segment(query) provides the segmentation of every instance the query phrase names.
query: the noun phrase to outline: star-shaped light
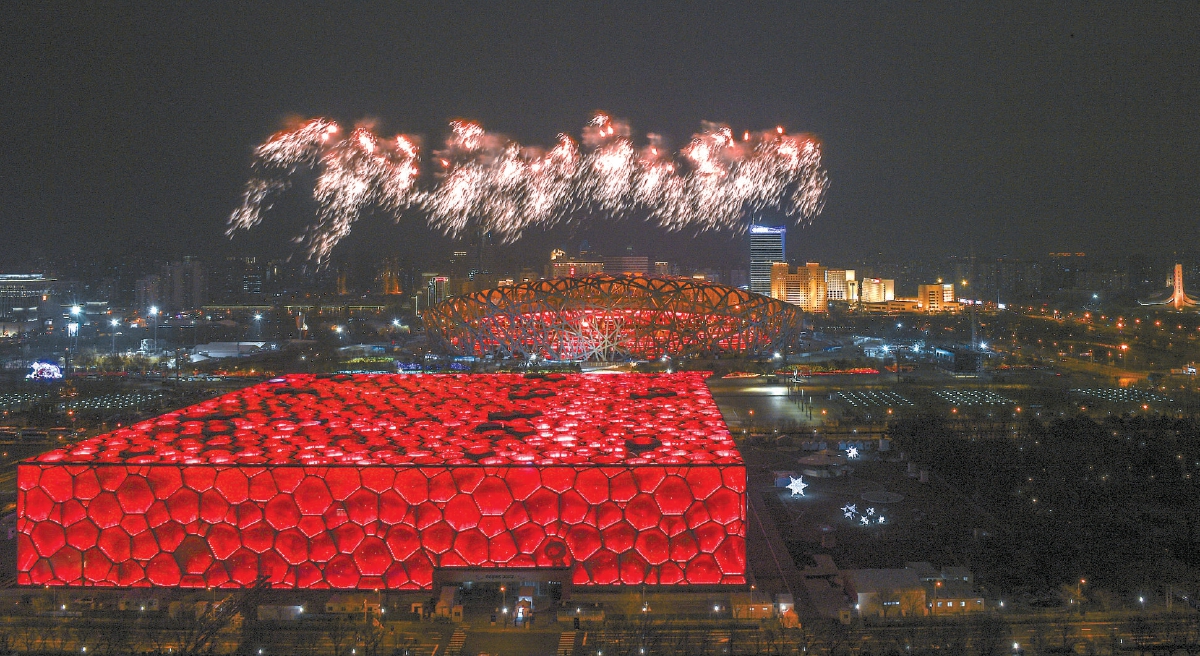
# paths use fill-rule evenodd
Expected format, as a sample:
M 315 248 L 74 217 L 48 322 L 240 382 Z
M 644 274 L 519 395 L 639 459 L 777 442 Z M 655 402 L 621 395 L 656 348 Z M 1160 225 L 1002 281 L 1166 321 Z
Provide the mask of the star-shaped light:
M 787 487 L 792 493 L 792 497 L 801 496 L 805 496 L 804 490 L 809 485 L 803 482 L 803 475 L 798 478 L 789 477 L 791 481 Z
M 885 519 L 882 515 L 878 517 L 878 523 L 881 524 L 885 523 Z
M 849 516 L 857 513 L 856 504 L 848 504 L 840 509 Z
M 857 447 L 852 446 L 847 449 L 846 454 L 847 458 L 852 459 L 858 458 L 859 454 Z
M 843 514 L 845 518 L 853 519 L 855 517 L 855 513 L 853 512 L 847 511 Z
M 868 516 L 872 516 L 875 514 L 875 510 L 873 507 L 867 509 L 865 514 Z
M 864 515 L 860 518 L 861 524 L 866 525 L 870 523 L 870 519 L 868 516 Z

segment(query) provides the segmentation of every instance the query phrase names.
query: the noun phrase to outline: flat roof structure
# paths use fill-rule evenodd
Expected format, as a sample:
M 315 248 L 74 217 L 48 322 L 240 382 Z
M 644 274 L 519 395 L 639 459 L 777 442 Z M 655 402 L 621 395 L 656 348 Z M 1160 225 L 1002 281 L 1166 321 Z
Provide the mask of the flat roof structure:
M 44 454 L 18 465 L 18 577 L 21 584 L 51 585 L 241 587 L 266 577 L 275 588 L 430 589 L 435 569 L 547 567 L 570 571 L 570 582 L 583 585 L 745 583 L 745 468 L 701 373 L 603 375 L 288 375 Z

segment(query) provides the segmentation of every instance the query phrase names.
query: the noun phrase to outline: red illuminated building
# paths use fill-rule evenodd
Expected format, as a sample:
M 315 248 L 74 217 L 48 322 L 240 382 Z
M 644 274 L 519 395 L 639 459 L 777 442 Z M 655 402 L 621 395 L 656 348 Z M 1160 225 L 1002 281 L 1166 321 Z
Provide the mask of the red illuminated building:
M 464 355 L 522 358 L 532 356 L 553 360 L 623 361 L 646 358 L 729 355 L 752 356 L 786 352 L 800 344 L 803 330 L 801 309 L 791 304 L 729 286 L 687 278 L 595 274 L 586 276 L 532 281 L 450 298 L 424 312 L 427 335 L 449 352 Z
M 263 576 L 279 588 L 430 589 L 436 571 L 555 568 L 574 585 L 693 585 L 745 583 L 745 468 L 700 373 L 669 375 L 604 375 L 286 376 L 35 457 L 18 466 L 18 581 L 23 585 L 241 587 Z

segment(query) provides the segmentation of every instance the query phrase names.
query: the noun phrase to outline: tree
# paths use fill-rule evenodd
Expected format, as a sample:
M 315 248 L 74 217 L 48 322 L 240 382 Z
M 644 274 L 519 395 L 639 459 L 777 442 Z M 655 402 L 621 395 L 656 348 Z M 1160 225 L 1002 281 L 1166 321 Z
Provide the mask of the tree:
M 971 637 L 971 645 L 976 656 L 1001 656 L 1006 653 L 1005 641 L 1009 633 L 1009 626 L 999 615 L 991 613 L 979 615 L 971 620 L 969 630 Z
M 1155 637 L 1153 627 L 1150 622 L 1143 616 L 1139 615 L 1132 618 L 1127 625 L 1127 629 L 1131 637 L 1131 640 L 1136 650 L 1140 653 L 1144 653 L 1153 642 Z
M 836 621 L 825 620 L 813 623 L 817 629 L 819 638 L 817 644 L 824 646 L 826 656 L 838 656 L 843 653 L 850 642 L 852 637 L 851 628 Z
M 895 590 L 888 588 L 884 588 L 877 591 L 875 597 L 877 602 L 880 606 L 883 618 L 888 620 L 889 611 L 894 607 L 898 607 L 901 600 L 901 595 Z
M 1074 643 L 1074 633 L 1076 627 L 1068 615 L 1064 614 L 1056 618 L 1054 622 L 1054 627 L 1055 633 L 1059 639 L 1060 646 L 1065 650 L 1073 647 Z
M 347 652 L 347 648 L 353 637 L 353 628 L 347 620 L 340 615 L 329 623 L 326 629 L 326 635 L 330 642 L 332 656 L 342 656 Z
M 378 656 L 381 644 L 386 636 L 386 630 L 376 617 L 371 619 L 358 629 L 356 637 L 358 642 L 362 645 L 365 656 Z

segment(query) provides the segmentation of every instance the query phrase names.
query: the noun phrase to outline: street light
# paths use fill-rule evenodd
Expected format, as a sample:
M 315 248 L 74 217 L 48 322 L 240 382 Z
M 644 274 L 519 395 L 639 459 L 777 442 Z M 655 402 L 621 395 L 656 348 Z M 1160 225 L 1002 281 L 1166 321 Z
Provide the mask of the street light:
M 153 348 L 156 353 L 158 349 L 157 336 L 158 315 L 159 309 L 157 306 L 151 306 L 149 310 L 151 314 L 154 318 L 153 341 Z
M 79 331 L 81 324 L 79 317 L 83 309 L 78 305 L 73 305 L 70 309 L 70 314 L 73 320 L 68 325 L 68 348 L 70 352 L 68 360 L 68 368 L 71 368 L 73 358 L 75 357 L 79 349 Z M 74 337 L 74 345 L 71 344 L 71 337 Z
M 120 325 L 120 320 L 115 318 L 110 321 L 110 325 L 112 328 L 112 355 L 115 355 L 115 339 L 117 330 L 115 329 Z

